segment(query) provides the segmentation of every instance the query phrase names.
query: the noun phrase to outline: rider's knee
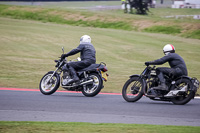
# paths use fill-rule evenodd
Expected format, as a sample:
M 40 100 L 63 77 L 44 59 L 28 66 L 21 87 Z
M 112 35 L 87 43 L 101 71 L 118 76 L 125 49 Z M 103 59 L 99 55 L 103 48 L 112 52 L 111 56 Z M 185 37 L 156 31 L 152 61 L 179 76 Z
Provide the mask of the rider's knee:
M 159 68 L 156 68 L 156 73 L 157 75 L 160 74 L 161 70 L 162 72 L 161 68 L 157 67 Z

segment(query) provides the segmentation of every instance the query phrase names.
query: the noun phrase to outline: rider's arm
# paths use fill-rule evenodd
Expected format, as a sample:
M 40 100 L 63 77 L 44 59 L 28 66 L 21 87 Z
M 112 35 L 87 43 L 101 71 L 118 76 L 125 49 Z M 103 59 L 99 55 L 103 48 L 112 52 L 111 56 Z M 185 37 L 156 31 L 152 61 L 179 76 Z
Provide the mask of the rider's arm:
M 83 45 L 79 45 L 78 47 L 72 50 L 66 54 L 64 55 L 67 57 L 75 54 L 80 52 L 83 48 Z
M 163 64 L 167 62 L 171 59 L 170 55 L 167 55 L 159 59 L 152 61 L 149 62 L 150 65 L 159 65 Z

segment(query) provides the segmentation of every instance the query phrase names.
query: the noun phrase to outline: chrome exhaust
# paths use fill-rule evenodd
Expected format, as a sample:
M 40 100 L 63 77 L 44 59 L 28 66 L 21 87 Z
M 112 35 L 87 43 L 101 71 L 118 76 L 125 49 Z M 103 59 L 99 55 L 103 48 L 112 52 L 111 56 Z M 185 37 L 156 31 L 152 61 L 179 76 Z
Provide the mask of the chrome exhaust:
M 91 79 L 87 81 L 81 83 L 80 85 L 84 85 L 93 84 L 93 80 Z
M 72 86 L 62 86 L 62 84 L 60 85 L 64 88 L 70 88 L 84 85 L 93 84 L 93 80 L 91 78 L 90 80 L 83 82 L 79 84 L 74 84 L 74 82 Z

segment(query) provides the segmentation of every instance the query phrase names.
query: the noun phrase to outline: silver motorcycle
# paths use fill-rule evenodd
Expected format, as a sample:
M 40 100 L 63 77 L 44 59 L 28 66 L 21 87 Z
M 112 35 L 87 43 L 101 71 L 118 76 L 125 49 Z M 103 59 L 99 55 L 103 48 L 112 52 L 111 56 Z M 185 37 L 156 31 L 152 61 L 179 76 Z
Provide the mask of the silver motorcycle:
M 93 64 L 83 69 L 77 71 L 77 76 L 78 76 L 80 80 L 76 82 L 72 83 L 69 83 L 70 80 L 71 82 L 72 76 L 70 72 L 65 70 L 65 74 L 63 74 L 63 68 L 69 61 L 68 62 L 66 58 L 62 60 L 60 59 L 54 61 L 57 63 L 55 67 L 56 67 L 56 70 L 54 71 L 50 71 L 43 76 L 40 82 L 39 87 L 42 94 L 46 95 L 50 95 L 54 93 L 59 87 L 61 84 L 61 87 L 67 90 L 72 91 L 81 91 L 85 96 L 90 97 L 96 96 L 101 90 L 104 86 L 103 85 L 103 81 L 107 81 L 108 75 L 108 74 L 104 72 L 108 71 L 108 70 L 105 63 L 101 62 L 100 64 Z M 64 52 L 64 48 L 62 48 L 63 54 Z M 75 61 L 79 61 L 79 57 L 78 59 Z

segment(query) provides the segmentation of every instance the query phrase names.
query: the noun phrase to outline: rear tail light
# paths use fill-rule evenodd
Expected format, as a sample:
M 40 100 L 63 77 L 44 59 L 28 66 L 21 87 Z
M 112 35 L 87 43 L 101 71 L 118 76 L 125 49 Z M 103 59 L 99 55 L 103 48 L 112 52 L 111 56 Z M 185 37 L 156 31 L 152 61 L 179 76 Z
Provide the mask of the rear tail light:
M 107 67 L 105 65 L 103 70 L 104 72 L 108 71 Z

